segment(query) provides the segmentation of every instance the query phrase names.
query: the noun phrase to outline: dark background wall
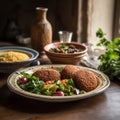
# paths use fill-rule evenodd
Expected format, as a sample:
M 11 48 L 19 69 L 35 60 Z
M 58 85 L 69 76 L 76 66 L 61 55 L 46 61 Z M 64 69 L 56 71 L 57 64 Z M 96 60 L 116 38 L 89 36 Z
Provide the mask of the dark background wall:
M 17 25 L 22 33 L 26 34 L 29 36 L 30 36 L 30 32 L 32 21 L 36 18 L 36 14 L 35 7 L 39 6 L 40 7 L 47 7 L 48 9 L 47 18 L 50 22 L 52 26 L 53 30 L 53 41 L 58 40 L 58 31 L 60 30 L 64 30 L 73 31 L 73 40 L 76 41 L 77 33 L 77 8 L 77 0 L 39 0 L 2 0 L 0 4 L 0 41 L 5 41 L 5 37 L 6 27 L 9 23 L 7 22 L 12 19 L 17 22 Z

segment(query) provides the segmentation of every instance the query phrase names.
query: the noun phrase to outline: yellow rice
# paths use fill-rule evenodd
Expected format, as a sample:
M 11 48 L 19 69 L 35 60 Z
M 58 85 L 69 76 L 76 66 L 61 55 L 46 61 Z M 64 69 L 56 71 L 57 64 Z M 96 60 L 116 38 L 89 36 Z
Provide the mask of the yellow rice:
M 9 52 L 4 52 L 4 53 L 0 55 L 0 62 L 14 62 L 26 60 L 30 58 L 29 55 L 26 54 L 21 52 L 13 51 L 7 51 Z

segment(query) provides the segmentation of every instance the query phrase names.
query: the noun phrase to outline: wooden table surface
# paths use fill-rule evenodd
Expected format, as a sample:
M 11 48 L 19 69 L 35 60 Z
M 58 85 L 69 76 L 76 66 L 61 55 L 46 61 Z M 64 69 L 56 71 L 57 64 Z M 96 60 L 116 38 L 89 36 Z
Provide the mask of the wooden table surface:
M 118 82 L 111 82 L 110 86 L 102 93 L 93 97 L 92 97 L 85 99 L 76 101 L 61 103 L 52 103 L 39 101 L 26 98 L 23 97 L 11 92 L 8 88 L 6 83 L 7 77 L 10 75 L 0 73 L 0 120 L 120 120 L 120 81 Z
M 1 74 L 0 72 L 0 120 L 65 120 L 63 119 L 68 120 L 120 120 L 120 82 L 111 82 L 110 86 L 102 93 L 93 97 L 81 100 L 69 102 L 61 103 L 52 103 L 39 101 L 26 98 L 23 97 L 15 94 L 10 91 L 7 86 L 6 82 L 8 75 L 9 74 Z

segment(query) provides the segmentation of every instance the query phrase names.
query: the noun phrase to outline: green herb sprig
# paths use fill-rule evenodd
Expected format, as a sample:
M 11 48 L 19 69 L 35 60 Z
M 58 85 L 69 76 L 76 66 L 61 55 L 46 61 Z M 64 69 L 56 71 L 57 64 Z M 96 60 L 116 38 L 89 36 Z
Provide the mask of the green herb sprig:
M 119 78 L 120 74 L 120 40 L 119 38 L 115 38 L 111 41 L 106 38 L 105 35 L 106 35 L 102 30 L 100 27 L 96 33 L 96 35 L 100 40 L 100 42 L 96 45 L 99 46 L 104 46 L 105 48 L 105 53 L 101 55 L 98 59 L 100 60 L 100 64 L 98 68 L 98 69 L 102 71 L 107 75 L 109 76 L 110 80 L 113 80 L 115 78 Z

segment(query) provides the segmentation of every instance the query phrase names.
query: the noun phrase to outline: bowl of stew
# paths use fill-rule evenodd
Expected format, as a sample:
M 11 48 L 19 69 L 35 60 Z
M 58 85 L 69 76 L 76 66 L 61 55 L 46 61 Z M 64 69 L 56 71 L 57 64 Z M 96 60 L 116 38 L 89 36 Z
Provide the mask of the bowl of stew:
M 46 54 L 53 64 L 55 63 L 56 64 L 68 64 L 79 65 L 80 63 L 80 59 L 85 56 L 87 52 L 87 48 L 83 45 L 75 42 L 68 43 L 62 42 L 52 42 L 54 43 L 47 44 L 44 48 L 44 50 Z

